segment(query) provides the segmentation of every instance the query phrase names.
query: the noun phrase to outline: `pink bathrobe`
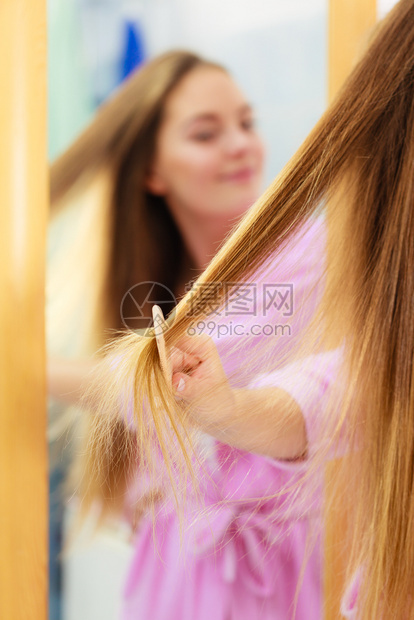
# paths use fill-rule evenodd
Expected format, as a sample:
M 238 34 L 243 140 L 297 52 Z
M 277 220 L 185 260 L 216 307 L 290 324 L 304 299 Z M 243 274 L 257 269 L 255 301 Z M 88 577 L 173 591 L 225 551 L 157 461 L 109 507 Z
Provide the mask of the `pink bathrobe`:
M 163 506 L 154 525 L 149 518 L 143 520 L 136 535 L 135 550 L 125 587 L 122 620 L 302 620 L 322 620 L 322 571 L 320 535 L 320 489 L 308 494 L 295 491 L 282 492 L 306 466 L 306 462 L 279 461 L 239 450 L 211 439 L 210 454 L 206 463 L 209 473 L 201 483 L 204 507 L 188 504 L 185 514 L 184 537 L 180 542 L 179 521 L 172 505 Z M 258 296 L 254 315 L 248 315 L 248 305 L 239 302 L 239 314 L 228 311 L 228 316 L 215 317 L 219 324 L 245 325 L 247 335 L 240 350 L 228 355 L 229 342 L 240 336 L 209 332 L 215 340 L 227 374 L 230 378 L 240 364 L 241 349 L 245 360 L 253 349 L 263 343 L 263 333 L 251 338 L 250 326 L 258 324 L 274 324 L 276 311 L 278 323 L 291 325 L 291 336 L 275 337 L 275 344 L 281 351 L 289 349 L 311 316 L 314 306 L 306 295 L 309 287 L 322 272 L 325 242 L 324 222 L 319 218 L 289 249 L 276 271 L 270 267 L 264 272 L 262 283 L 283 285 L 282 294 L 274 297 L 273 315 L 263 311 L 263 297 Z M 247 379 L 245 385 L 252 387 L 271 385 L 284 388 L 298 401 L 305 417 L 309 441 L 312 446 L 317 435 L 318 416 L 329 380 L 329 372 L 318 372 L 318 363 L 284 369 Z M 314 397 L 309 405 L 303 396 L 302 385 L 312 386 Z M 310 550 L 306 545 L 310 533 L 314 540 Z M 237 384 L 243 383 L 243 377 L 237 374 Z M 288 290 L 293 290 L 293 313 L 292 300 Z M 278 492 L 278 498 L 267 499 Z

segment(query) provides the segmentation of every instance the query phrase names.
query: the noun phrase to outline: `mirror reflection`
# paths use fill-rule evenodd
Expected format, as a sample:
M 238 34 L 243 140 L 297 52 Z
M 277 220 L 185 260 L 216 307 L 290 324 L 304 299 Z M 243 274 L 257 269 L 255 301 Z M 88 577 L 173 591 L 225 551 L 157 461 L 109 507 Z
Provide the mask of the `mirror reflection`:
M 205 465 L 202 503 L 210 508 L 210 516 L 178 516 L 164 489 L 148 486 L 139 466 L 118 511 L 95 533 L 97 505 L 80 530 L 77 525 L 80 507 L 76 492 L 76 469 L 91 411 L 79 402 L 99 363 L 102 346 L 123 330 L 144 330 L 151 325 L 151 306 L 157 302 L 167 315 L 209 263 L 227 236 L 291 157 L 324 110 L 326 99 L 326 2 L 321 0 L 278 0 L 273 2 L 141 0 L 124 2 L 105 0 L 49 0 L 49 147 L 52 203 L 48 258 L 48 302 L 50 490 L 50 620 L 172 619 L 287 618 L 296 603 L 298 619 L 321 619 L 322 576 L 319 542 L 309 552 L 306 544 L 310 520 L 276 516 L 277 501 L 266 503 L 265 496 L 277 494 L 288 481 L 296 454 L 288 455 L 280 465 L 254 450 L 235 449 L 206 433 L 201 440 Z M 245 296 L 230 323 L 245 326 L 260 311 L 245 312 L 253 297 Z M 320 231 L 317 225 L 305 242 L 318 256 Z M 225 369 L 228 375 L 244 375 L 233 358 Z M 207 328 L 203 331 L 217 340 L 217 322 Z M 151 505 L 159 512 L 154 530 Z M 197 541 L 189 524 L 197 519 Z M 279 282 L 280 272 L 272 272 L 272 283 Z

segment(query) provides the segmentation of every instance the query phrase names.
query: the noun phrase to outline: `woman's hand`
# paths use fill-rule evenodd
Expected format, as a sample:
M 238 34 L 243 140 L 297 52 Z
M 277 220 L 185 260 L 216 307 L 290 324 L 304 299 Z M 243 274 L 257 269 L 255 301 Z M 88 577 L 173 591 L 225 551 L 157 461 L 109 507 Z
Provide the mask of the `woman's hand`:
M 299 405 L 284 389 L 270 387 L 254 389 L 232 389 L 229 384 L 213 339 L 205 335 L 183 338 L 171 351 L 172 381 L 176 396 L 191 406 L 191 414 L 195 423 L 216 438 L 235 447 L 281 459 L 295 459 L 302 458 L 306 452 L 307 442 L 305 423 Z
M 177 397 L 192 405 L 192 413 L 195 420 L 203 429 L 214 434 L 223 425 L 223 421 L 232 419 L 234 417 L 236 402 L 234 390 L 230 387 L 215 345 L 212 339 L 206 335 L 198 335 L 181 339 L 176 347 L 172 348 L 170 355 L 172 370 L 172 383 Z

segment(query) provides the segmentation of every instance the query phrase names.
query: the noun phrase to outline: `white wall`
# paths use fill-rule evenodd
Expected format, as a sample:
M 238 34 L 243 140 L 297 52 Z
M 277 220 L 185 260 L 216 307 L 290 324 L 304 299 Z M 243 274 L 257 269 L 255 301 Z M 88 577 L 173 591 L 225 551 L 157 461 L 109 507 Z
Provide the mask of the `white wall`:
M 380 18 L 384 17 L 387 12 L 396 4 L 398 0 L 377 0 L 377 11 L 379 18 Z

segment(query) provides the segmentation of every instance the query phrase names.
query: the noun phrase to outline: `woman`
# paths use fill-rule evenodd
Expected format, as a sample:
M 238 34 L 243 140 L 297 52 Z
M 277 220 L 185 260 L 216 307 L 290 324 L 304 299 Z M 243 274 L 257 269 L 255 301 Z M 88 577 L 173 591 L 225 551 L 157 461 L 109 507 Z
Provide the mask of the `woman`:
M 82 384 L 96 364 L 92 356 L 114 332 L 125 328 L 144 329 L 150 324 L 151 306 L 146 297 L 156 299 L 167 314 L 184 293 L 186 284 L 201 272 L 226 235 L 259 194 L 262 181 L 264 148 L 255 128 L 252 108 L 233 80 L 223 68 L 189 52 L 169 52 L 151 61 L 134 75 L 99 112 L 95 120 L 69 149 L 53 165 L 51 170 L 52 240 L 48 297 L 49 359 L 49 394 L 69 405 L 77 405 Z M 79 416 L 79 410 L 70 408 L 65 416 L 55 405 L 51 444 L 52 478 L 50 545 L 50 577 L 52 604 L 59 595 L 59 569 L 56 558 L 60 550 L 62 511 L 60 484 L 63 474 L 62 451 L 68 457 L 61 440 L 67 421 Z M 137 319 L 129 320 L 129 316 L 139 314 Z
M 146 282 L 163 284 L 178 297 L 184 294 L 186 284 L 203 270 L 229 231 L 258 195 L 264 154 L 253 125 L 251 108 L 222 68 L 187 54 L 172 53 L 154 61 L 142 69 L 55 167 L 52 194 L 60 198 L 85 175 L 80 189 L 96 215 L 88 217 L 98 229 L 97 241 L 92 233 L 84 236 L 85 243 L 95 242 L 100 255 L 90 257 L 95 272 L 91 273 L 84 264 L 81 273 L 90 302 L 101 315 L 96 317 L 71 313 L 92 330 L 76 323 L 79 333 L 104 335 L 104 327 L 131 327 L 138 331 L 148 327 L 154 301 L 160 302 L 151 288 L 139 286 Z M 138 523 L 134 555 L 125 592 L 123 618 L 214 618 L 286 618 L 295 613 L 296 619 L 319 620 L 321 612 L 321 583 L 319 547 L 311 553 L 306 547 L 307 538 L 318 519 L 317 508 L 295 506 L 295 519 L 302 510 L 303 516 L 294 522 L 288 500 L 266 501 L 267 496 L 280 492 L 303 471 L 299 463 L 277 463 L 260 456 L 236 450 L 203 435 L 201 452 L 205 458 L 200 475 L 201 500 L 207 511 L 198 516 L 197 499 L 190 491 L 185 522 L 196 522 L 181 554 L 179 519 L 174 509 L 174 500 L 164 482 L 162 459 L 154 458 L 157 480 L 148 482 L 142 451 L 140 468 L 134 461 L 127 508 Z M 294 283 L 296 299 L 302 299 L 320 271 L 323 253 L 323 222 L 317 221 L 302 231 L 294 252 L 284 257 L 281 265 L 266 264 L 269 283 Z M 228 320 L 219 320 L 217 338 L 226 353 L 233 328 L 247 330 L 242 346 L 254 351 L 266 336 L 262 329 L 269 321 L 261 291 L 247 291 L 258 303 L 246 312 L 246 290 L 228 316 Z M 70 401 L 77 400 L 89 363 L 52 361 L 50 369 L 51 394 Z M 291 348 L 312 314 L 313 301 L 304 313 L 281 313 L 279 325 L 295 333 L 275 338 L 280 357 Z M 164 549 L 154 548 L 152 519 L 148 507 L 155 497 L 156 527 Z M 247 382 L 234 358 L 226 368 L 229 376 L 237 369 L 235 384 Z M 130 422 L 117 425 L 118 445 L 129 436 Z M 114 502 L 125 507 L 123 487 L 117 480 Z M 119 472 L 110 471 L 105 483 L 124 476 L 121 459 Z M 165 314 L 175 306 L 161 301 Z M 98 182 L 94 187 L 88 175 L 89 168 Z M 209 305 L 214 304 L 214 289 L 209 290 Z M 109 247 L 99 243 L 100 237 L 109 239 Z M 124 365 L 114 360 L 111 367 L 121 369 Z M 102 210 L 105 222 L 99 221 L 98 210 Z M 103 192 L 101 203 L 94 192 Z M 303 560 L 310 560 L 303 572 Z M 116 405 L 118 419 L 121 400 Z
M 50 394 L 63 401 L 76 404 L 85 380 L 99 363 L 86 358 L 117 329 L 146 330 L 154 300 L 168 313 L 191 279 L 195 279 L 216 252 L 221 242 L 259 193 L 264 150 L 254 128 L 252 109 L 224 69 L 188 53 L 172 52 L 149 63 L 102 110 L 96 120 L 52 169 L 52 202 L 59 222 L 64 224 L 67 210 L 76 209 L 80 224 L 74 229 L 75 249 L 71 236 L 55 253 L 53 264 L 55 278 L 50 286 L 52 346 L 67 335 L 66 347 L 75 359 L 51 358 L 49 368 Z M 284 502 L 266 502 L 266 496 L 280 490 L 301 471 L 296 464 L 268 462 L 260 456 L 238 453 L 224 444 L 214 445 L 203 437 L 203 453 L 209 453 L 206 468 L 201 474 L 204 483 L 203 502 L 209 504 L 215 523 L 206 515 L 198 520 L 197 533 L 183 557 L 180 551 L 179 521 L 160 479 L 155 487 L 145 482 L 145 475 L 136 474 L 128 506 L 139 529 L 125 596 L 124 618 L 211 618 L 213 589 L 217 592 L 215 617 L 275 617 L 286 618 L 297 604 L 297 618 L 320 619 L 321 597 L 319 549 L 310 554 L 309 565 L 301 578 L 302 563 L 306 555 L 306 540 L 317 512 L 307 514 L 295 527 Z M 283 268 L 268 264 L 269 281 L 294 280 L 296 299 L 304 297 L 309 277 L 312 281 L 321 268 L 324 224 L 317 222 L 304 232 L 294 253 L 283 259 Z M 262 325 L 269 321 L 259 303 L 254 312 L 232 311 L 227 322 L 220 320 L 219 343 L 225 352 L 233 329 L 250 330 L 249 346 L 253 349 L 263 340 Z M 146 507 L 151 497 L 157 498 L 158 526 L 165 535 L 165 553 L 159 557 L 152 541 L 152 523 Z M 300 331 L 312 314 L 310 304 L 306 314 L 280 319 L 280 326 Z M 296 335 L 278 338 L 278 353 L 292 346 Z M 157 586 L 162 594 L 156 599 L 148 593 Z M 249 566 L 259 550 L 260 565 Z M 292 535 L 283 544 L 280 539 L 292 528 Z M 229 376 L 236 366 L 231 361 L 227 369 Z M 144 511 L 144 517 L 137 520 L 137 510 Z M 238 365 L 238 381 L 244 382 Z M 190 503 L 188 521 L 195 504 Z M 231 563 L 234 575 L 227 573 Z
M 210 282 L 246 282 L 257 269 L 318 209 L 322 198 L 328 198 L 328 264 L 325 296 L 319 316 L 305 336 L 302 358 L 286 371 L 267 372 L 271 387 L 254 383 L 241 394 L 229 385 L 214 346 L 204 338 L 190 341 L 184 336 L 190 322 L 185 313 L 185 298 L 177 308 L 175 320 L 165 337 L 172 356 L 174 390 L 163 375 L 155 342 L 131 337 L 116 351 L 128 361 L 115 375 L 125 388 L 132 379 L 134 387 L 134 420 L 140 426 L 133 449 L 148 450 L 147 439 L 157 439 L 168 460 L 170 446 L 174 447 L 174 433 L 183 439 L 189 420 L 219 436 L 225 433 L 229 442 L 275 456 L 313 457 L 314 464 L 321 463 L 338 440 L 352 454 L 345 464 L 342 493 L 350 514 L 351 538 L 349 572 L 360 568 L 344 603 L 354 608 L 343 611 L 360 619 L 414 617 L 412 595 L 414 546 L 413 523 L 414 385 L 413 381 L 414 337 L 413 315 L 414 231 L 413 188 L 414 168 L 414 0 L 401 0 L 392 10 L 339 95 L 288 167 L 250 213 L 198 281 L 204 285 L 192 291 L 198 318 L 204 318 L 203 303 Z M 111 424 L 97 416 L 90 446 L 91 454 L 87 476 L 97 484 L 103 472 L 115 470 L 108 452 L 114 441 L 96 443 L 118 423 L 113 413 Z M 155 438 L 141 433 L 142 412 L 151 411 L 157 431 Z M 98 470 L 96 458 L 107 458 L 107 470 Z M 218 303 L 224 304 L 229 293 L 224 290 L 218 293 Z M 271 355 L 271 350 L 261 349 L 262 360 Z M 169 428 L 173 421 L 176 425 L 167 445 Z M 337 384 L 326 399 L 327 386 Z M 179 449 L 171 453 L 175 462 L 179 459 Z M 125 459 L 135 452 L 125 449 Z

